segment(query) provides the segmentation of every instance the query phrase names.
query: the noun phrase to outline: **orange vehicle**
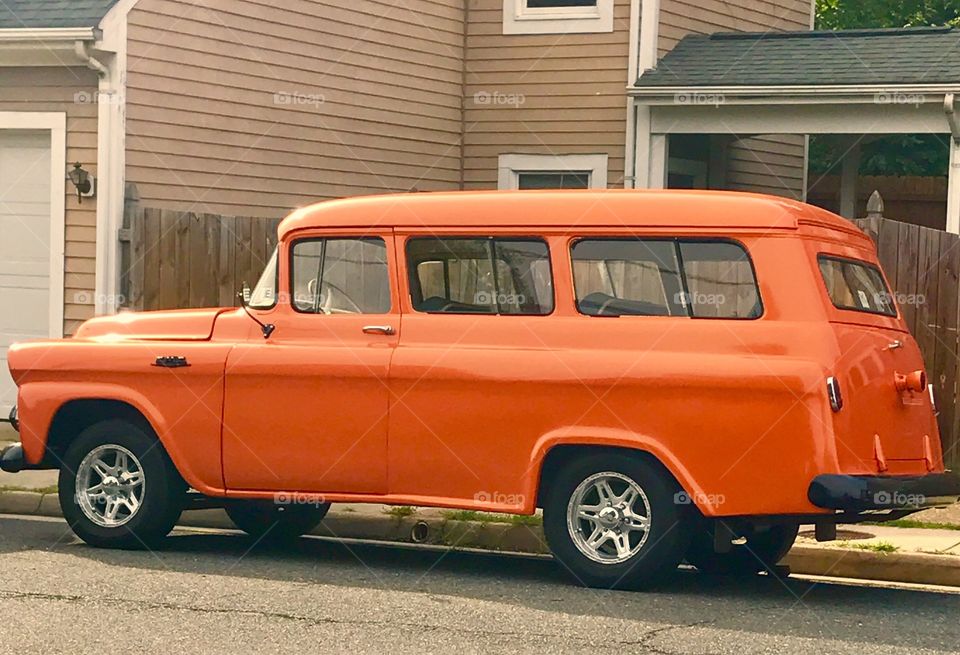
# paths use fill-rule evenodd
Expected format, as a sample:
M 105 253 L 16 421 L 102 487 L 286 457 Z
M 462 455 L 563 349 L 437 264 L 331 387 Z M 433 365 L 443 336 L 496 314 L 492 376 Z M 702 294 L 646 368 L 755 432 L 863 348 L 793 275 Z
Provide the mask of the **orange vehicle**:
M 184 507 L 222 505 L 240 528 L 256 535 L 295 537 L 317 526 L 331 502 L 375 502 L 532 514 L 540 507 L 552 552 L 583 583 L 608 587 L 639 587 L 685 560 L 706 572 L 755 572 L 772 568 L 790 547 L 801 523 L 814 523 L 820 539 L 832 538 L 837 523 L 904 514 L 960 497 L 960 478 L 945 471 L 933 404 L 919 352 L 886 285 L 871 240 L 851 223 L 821 209 L 778 198 L 721 192 L 551 191 L 409 194 L 330 201 L 295 211 L 279 227 L 279 245 L 244 307 L 121 314 L 89 320 L 71 339 L 18 344 L 9 350 L 10 369 L 19 388 L 17 417 L 22 443 L 3 451 L 3 469 L 59 468 L 62 511 L 77 535 L 93 545 L 126 547 L 150 543 L 170 532 Z

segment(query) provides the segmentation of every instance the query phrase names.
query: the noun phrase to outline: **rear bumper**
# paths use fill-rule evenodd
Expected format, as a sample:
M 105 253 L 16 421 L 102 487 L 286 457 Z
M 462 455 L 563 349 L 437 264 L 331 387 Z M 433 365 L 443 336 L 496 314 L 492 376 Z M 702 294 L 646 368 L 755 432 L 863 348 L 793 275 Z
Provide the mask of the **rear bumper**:
M 23 448 L 21 443 L 15 443 L 3 449 L 0 453 L 0 470 L 10 473 L 17 473 L 29 467 L 25 459 Z
M 820 508 L 853 512 L 884 510 L 912 510 L 949 505 L 960 500 L 960 476 L 953 472 L 918 476 L 856 476 L 833 474 L 816 476 L 808 488 L 808 498 L 812 504 Z

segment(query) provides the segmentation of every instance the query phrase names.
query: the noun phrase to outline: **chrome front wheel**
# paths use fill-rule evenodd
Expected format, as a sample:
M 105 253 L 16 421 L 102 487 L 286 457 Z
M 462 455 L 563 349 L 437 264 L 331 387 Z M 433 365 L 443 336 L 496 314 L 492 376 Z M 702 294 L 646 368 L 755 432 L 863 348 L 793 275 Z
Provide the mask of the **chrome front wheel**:
M 637 482 L 622 473 L 607 471 L 588 476 L 574 491 L 567 506 L 567 525 L 571 539 L 580 552 L 593 561 L 603 564 L 617 564 L 628 560 L 639 552 L 647 542 L 652 511 L 646 494 Z
M 129 522 L 137 513 L 142 505 L 146 487 L 144 469 L 138 458 L 128 449 L 116 444 L 105 444 L 94 449 L 84 457 L 77 470 L 75 489 L 77 502 L 84 515 L 96 525 L 109 528 L 119 527 Z
M 145 548 L 156 543 L 171 531 L 182 511 L 186 485 L 148 424 L 118 419 L 108 419 L 92 425 L 81 432 L 63 455 L 58 487 L 59 498 L 64 517 L 77 535 L 91 545 L 121 548 Z

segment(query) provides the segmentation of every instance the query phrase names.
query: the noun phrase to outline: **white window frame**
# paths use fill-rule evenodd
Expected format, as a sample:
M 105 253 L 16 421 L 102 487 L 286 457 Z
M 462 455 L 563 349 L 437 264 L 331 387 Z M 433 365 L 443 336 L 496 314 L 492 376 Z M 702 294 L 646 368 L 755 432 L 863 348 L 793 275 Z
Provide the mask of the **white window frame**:
M 503 0 L 503 35 L 534 34 L 608 33 L 613 31 L 613 0 L 597 0 L 596 7 L 529 8 L 526 0 Z
M 501 154 L 498 159 L 498 190 L 519 190 L 519 177 L 521 173 L 589 173 L 589 189 L 607 189 L 608 165 L 608 154 L 543 155 L 535 154 Z
M 64 275 L 65 236 L 66 166 L 66 114 L 61 112 L 0 112 L 0 131 L 46 130 L 50 132 L 51 163 L 50 222 L 49 293 L 49 306 L 48 311 L 50 338 L 59 338 L 63 336 L 64 316 Z

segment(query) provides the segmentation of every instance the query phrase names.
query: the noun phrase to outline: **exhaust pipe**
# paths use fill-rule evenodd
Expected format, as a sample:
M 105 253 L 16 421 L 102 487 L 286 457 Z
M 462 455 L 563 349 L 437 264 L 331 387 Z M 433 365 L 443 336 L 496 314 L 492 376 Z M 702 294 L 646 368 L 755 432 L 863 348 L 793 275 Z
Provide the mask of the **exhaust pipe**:
M 416 522 L 412 528 L 410 537 L 411 537 L 412 542 L 419 544 L 426 542 L 429 536 L 430 530 L 428 523 L 422 520 Z

